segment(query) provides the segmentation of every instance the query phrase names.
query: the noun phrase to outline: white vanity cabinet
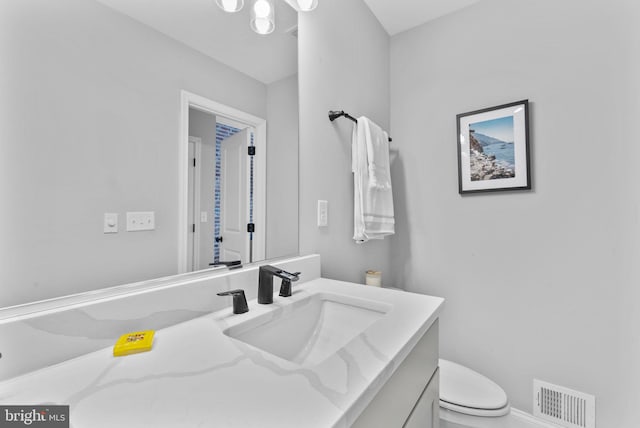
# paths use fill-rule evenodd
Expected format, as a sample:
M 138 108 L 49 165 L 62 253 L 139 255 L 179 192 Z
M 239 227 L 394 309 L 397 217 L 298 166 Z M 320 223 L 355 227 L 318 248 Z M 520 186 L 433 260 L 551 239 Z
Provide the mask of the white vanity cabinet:
M 436 320 L 382 388 L 353 424 L 352 428 L 439 428 L 439 423 L 438 333 L 438 320 Z
M 423 393 L 403 427 L 404 428 L 439 428 L 439 371 L 437 370 L 429 383 Z

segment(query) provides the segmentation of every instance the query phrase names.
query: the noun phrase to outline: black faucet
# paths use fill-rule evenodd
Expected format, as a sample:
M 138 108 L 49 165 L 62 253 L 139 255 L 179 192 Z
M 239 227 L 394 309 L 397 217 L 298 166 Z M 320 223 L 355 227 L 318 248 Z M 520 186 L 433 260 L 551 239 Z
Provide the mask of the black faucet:
M 273 303 L 273 275 L 282 278 L 282 282 L 280 292 L 280 296 L 287 297 L 291 296 L 291 282 L 299 279 L 300 272 L 290 273 L 270 265 L 264 265 L 259 268 L 258 304 L 269 304 Z
M 241 260 L 235 260 L 231 261 L 220 261 L 212 263 L 209 263 L 209 266 L 217 267 L 221 266 L 225 266 L 230 270 L 235 269 L 242 268 Z
M 245 290 L 239 289 L 235 290 L 217 293 L 218 296 L 229 296 L 229 295 L 233 296 L 233 314 L 240 314 L 248 312 L 248 307 L 244 291 Z

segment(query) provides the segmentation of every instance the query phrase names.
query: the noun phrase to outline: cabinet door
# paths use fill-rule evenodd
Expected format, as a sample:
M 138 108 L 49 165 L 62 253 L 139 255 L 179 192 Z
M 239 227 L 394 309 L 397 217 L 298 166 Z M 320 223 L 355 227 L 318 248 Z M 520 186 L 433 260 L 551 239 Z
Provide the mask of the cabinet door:
M 436 320 L 426 333 L 418 342 L 392 375 L 351 426 L 351 428 L 398 428 L 403 427 L 419 399 L 435 375 L 438 363 L 438 320 Z
M 420 398 L 403 427 L 404 428 L 439 428 L 439 370 L 437 370 L 423 392 Z

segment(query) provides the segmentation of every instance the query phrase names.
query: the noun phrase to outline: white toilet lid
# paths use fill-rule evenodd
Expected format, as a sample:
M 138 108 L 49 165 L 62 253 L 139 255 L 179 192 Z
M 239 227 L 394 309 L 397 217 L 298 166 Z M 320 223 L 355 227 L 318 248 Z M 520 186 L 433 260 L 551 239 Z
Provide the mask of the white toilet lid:
M 497 410 L 502 409 L 508 406 L 508 399 L 506 394 L 502 388 L 494 382 L 482 375 L 466 367 L 441 358 L 439 361 L 440 377 L 440 397 L 441 403 L 445 408 L 447 403 L 451 404 L 452 410 L 470 414 L 478 414 L 477 410 Z M 469 409 L 469 412 L 465 412 L 464 409 Z

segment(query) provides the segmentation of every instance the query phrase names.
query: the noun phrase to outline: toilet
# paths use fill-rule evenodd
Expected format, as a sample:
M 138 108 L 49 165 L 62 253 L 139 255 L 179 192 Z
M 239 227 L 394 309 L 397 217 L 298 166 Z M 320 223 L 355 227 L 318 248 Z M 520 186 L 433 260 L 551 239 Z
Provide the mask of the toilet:
M 439 362 L 440 378 L 440 415 L 441 423 L 440 428 L 491 428 L 504 426 L 501 416 L 507 415 L 510 411 L 510 407 L 506 393 L 499 385 L 482 375 L 464 366 L 441 358 Z
M 510 412 L 510 405 L 506 393 L 500 386 L 488 378 L 467 367 L 445 359 L 439 359 L 440 398 L 439 402 L 440 408 L 440 428 L 505 428 L 513 426 L 511 421 L 506 417 Z M 386 288 L 401 291 L 405 291 L 394 287 L 385 287 Z

